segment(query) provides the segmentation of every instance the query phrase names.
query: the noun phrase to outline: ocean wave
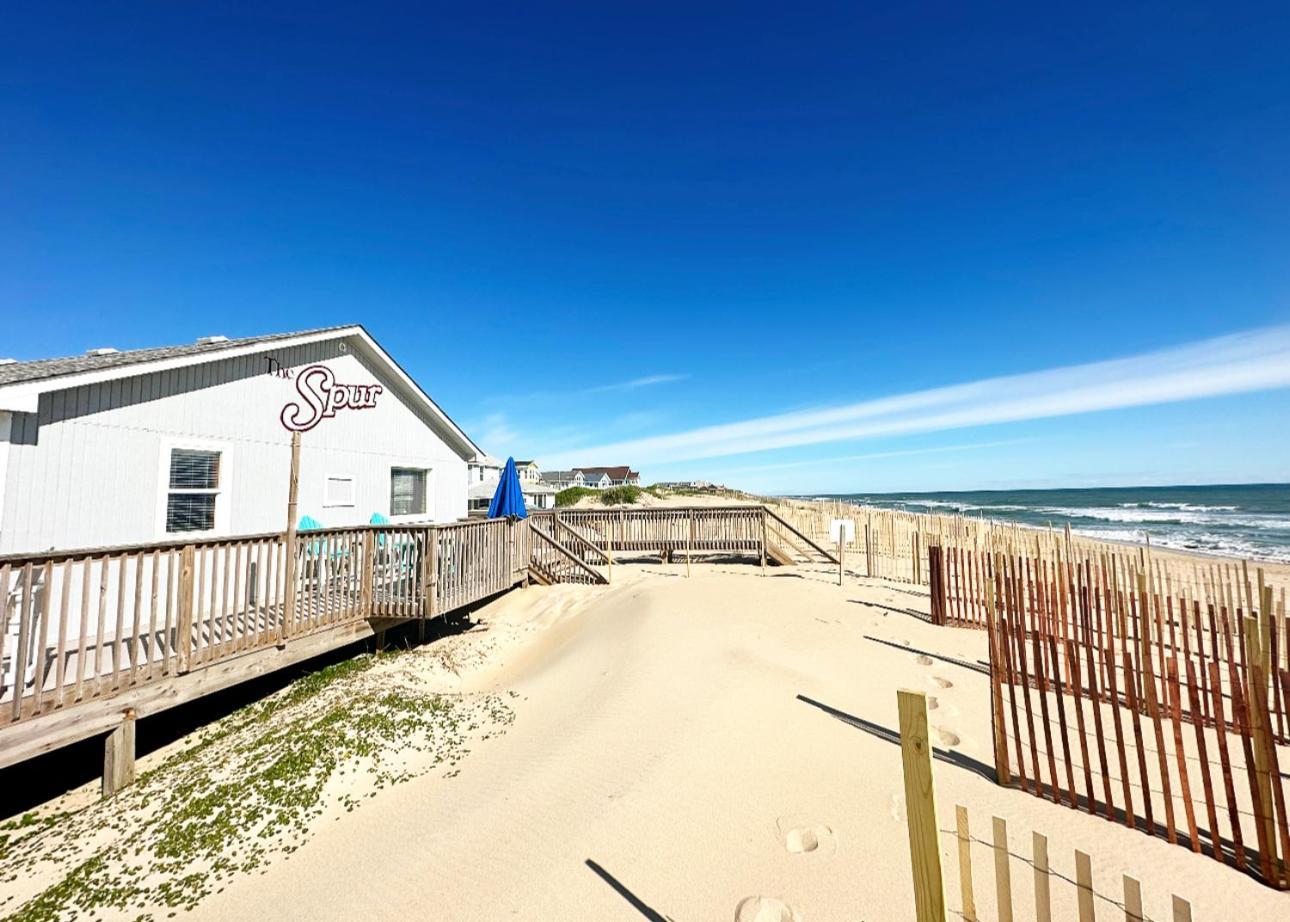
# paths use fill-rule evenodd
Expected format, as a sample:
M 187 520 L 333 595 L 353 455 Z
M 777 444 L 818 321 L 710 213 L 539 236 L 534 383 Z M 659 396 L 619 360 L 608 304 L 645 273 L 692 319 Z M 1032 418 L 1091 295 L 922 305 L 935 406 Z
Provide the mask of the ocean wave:
M 1184 510 L 1202 512 L 1220 512 L 1237 511 L 1240 507 L 1233 505 L 1211 505 L 1195 504 L 1184 502 L 1162 502 L 1142 501 L 1140 502 L 1129 502 L 1118 504 L 1122 508 L 1143 508 Z
M 1036 514 L 1069 519 L 1092 519 L 1121 523 L 1149 523 L 1165 525 L 1195 525 L 1270 530 L 1290 530 L 1290 519 L 1267 515 L 1235 515 L 1180 508 L 1147 508 L 1123 504 L 1115 507 L 1040 507 L 1035 510 Z
M 1166 532 L 1144 529 L 1132 529 L 1089 526 L 1073 528 L 1075 534 L 1102 540 L 1136 543 L 1144 543 L 1149 539 L 1152 546 L 1215 556 L 1254 559 L 1276 562 L 1290 562 L 1290 546 L 1266 545 L 1248 540 L 1238 535 L 1179 530 Z

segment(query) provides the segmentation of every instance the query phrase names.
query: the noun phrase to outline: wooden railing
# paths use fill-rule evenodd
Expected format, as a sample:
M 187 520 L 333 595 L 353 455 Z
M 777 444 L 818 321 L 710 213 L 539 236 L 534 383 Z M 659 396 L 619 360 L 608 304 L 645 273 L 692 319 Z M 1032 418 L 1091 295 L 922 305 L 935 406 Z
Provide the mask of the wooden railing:
M 637 552 L 761 554 L 770 527 L 790 535 L 792 528 L 769 517 L 762 506 L 626 510 L 575 510 L 536 514 L 529 520 L 470 520 L 453 524 L 365 526 L 219 538 L 0 558 L 0 728 L 96 701 L 101 703 L 134 689 L 226 663 L 245 654 L 286 648 L 305 638 L 337 635 L 337 629 L 365 627 L 370 619 L 428 618 L 453 611 L 506 590 L 536 573 L 545 581 L 602 582 L 611 555 Z

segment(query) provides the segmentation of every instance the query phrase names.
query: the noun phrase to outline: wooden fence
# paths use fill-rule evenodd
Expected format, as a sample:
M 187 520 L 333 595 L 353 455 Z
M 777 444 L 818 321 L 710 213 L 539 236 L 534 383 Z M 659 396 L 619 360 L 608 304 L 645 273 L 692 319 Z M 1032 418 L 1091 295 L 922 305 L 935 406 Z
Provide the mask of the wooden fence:
M 967 807 L 956 806 L 954 830 L 941 830 L 937 814 L 925 693 L 898 691 L 898 715 L 915 911 L 918 922 L 946 922 L 947 905 L 939 836 L 949 833 L 954 837 L 960 900 L 958 914 L 967 922 L 984 920 L 978 904 L 972 846 L 974 842 L 989 847 L 993 872 L 993 918 L 1001 922 L 1012 922 L 1015 910 L 1013 876 L 1014 858 L 1031 870 L 1035 922 L 1078 918 L 1080 922 L 1095 922 L 1097 900 L 1106 900 L 1122 911 L 1126 922 L 1145 922 L 1141 883 L 1128 875 L 1122 875 L 1122 903 L 1117 897 L 1096 892 L 1089 854 L 1074 850 L 1074 876 L 1057 873 L 1050 862 L 1047 836 L 1032 832 L 1030 860 L 1012 852 L 1005 819 L 993 816 L 990 841 L 972 839 Z M 1190 902 L 1174 894 L 1171 898 L 1172 922 L 1192 922 Z
M 1240 579 L 1222 580 L 1216 567 L 1198 598 L 1192 582 L 1179 589 L 1153 571 L 1144 554 L 1141 568 L 1114 556 L 1068 560 L 981 553 L 960 548 L 932 549 L 933 622 L 986 627 L 989 637 L 996 762 L 999 780 L 1181 844 L 1257 876 L 1270 886 L 1286 888 L 1290 843 L 1286 803 L 1290 790 L 1280 766 L 1290 767 L 1290 665 L 1284 597 L 1277 601 L 1260 572 L 1234 571 Z

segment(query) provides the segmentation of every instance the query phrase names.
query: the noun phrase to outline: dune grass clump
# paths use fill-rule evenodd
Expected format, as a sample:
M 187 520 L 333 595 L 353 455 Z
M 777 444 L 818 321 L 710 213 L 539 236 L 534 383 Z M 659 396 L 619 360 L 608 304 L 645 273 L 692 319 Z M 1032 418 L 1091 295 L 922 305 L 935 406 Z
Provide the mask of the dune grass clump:
M 467 742 L 503 731 L 513 721 L 513 711 L 498 695 L 446 696 L 426 691 L 405 652 L 362 656 L 321 669 L 211 725 L 111 800 L 58 816 L 21 818 L 0 830 L 0 884 L 11 885 L 34 874 L 51 875 L 54 882 L 21 902 L 14 895 L 0 901 L 0 911 L 8 919 L 38 922 L 96 916 L 105 911 L 137 913 L 136 919 L 150 918 L 149 906 L 186 911 L 239 876 L 263 870 L 269 861 L 300 848 L 324 814 L 348 811 L 381 789 L 443 767 L 451 770 L 468 751 Z

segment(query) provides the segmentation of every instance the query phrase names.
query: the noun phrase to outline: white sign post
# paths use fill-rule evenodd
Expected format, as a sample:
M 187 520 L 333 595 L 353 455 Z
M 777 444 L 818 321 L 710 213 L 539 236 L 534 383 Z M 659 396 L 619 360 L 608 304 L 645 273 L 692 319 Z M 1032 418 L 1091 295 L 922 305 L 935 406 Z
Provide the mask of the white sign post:
M 839 519 L 835 518 L 830 521 L 830 533 L 837 546 L 838 578 L 838 586 L 843 585 L 845 545 L 854 541 L 855 527 L 852 519 Z

